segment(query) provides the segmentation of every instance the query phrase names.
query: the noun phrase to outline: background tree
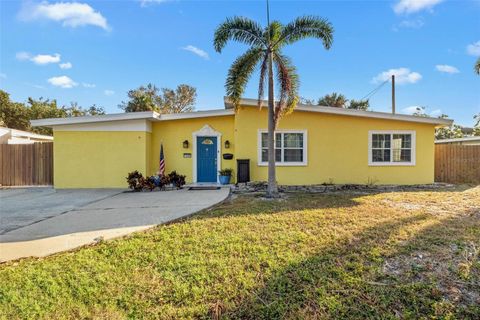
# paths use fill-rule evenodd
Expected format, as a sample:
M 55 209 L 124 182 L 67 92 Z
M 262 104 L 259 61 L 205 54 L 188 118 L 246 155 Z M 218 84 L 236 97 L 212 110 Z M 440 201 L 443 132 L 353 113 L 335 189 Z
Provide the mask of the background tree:
M 370 106 L 369 104 L 369 100 L 357 100 L 351 99 L 347 107 L 349 109 L 363 110 L 364 111 L 368 110 Z
M 0 89 L 0 125 L 3 126 L 19 130 L 29 130 L 30 126 L 29 117 L 29 111 L 23 103 L 19 103 L 11 101 L 8 93 Z
M 66 117 L 72 117 L 96 115 L 105 115 L 105 110 L 101 107 L 97 107 L 95 104 L 90 107 L 91 108 L 85 109 L 80 106 L 79 106 L 77 102 L 71 102 L 71 103 L 70 107 L 62 107 L 62 109 L 65 113 Z
M 105 115 L 106 113 L 104 108 L 102 107 L 100 107 L 95 104 L 91 105 L 86 111 L 86 115 L 92 115 L 90 116 L 101 115 Z
M 475 73 L 478 75 L 480 75 L 480 57 L 479 57 L 476 62 L 474 68 Z
M 173 113 L 190 112 L 194 110 L 194 105 L 196 101 L 197 94 L 195 88 L 186 84 L 182 84 L 177 86 L 176 90 L 165 88 L 162 89 L 162 96 L 159 97 L 159 107 L 161 113 Z
M 184 84 L 179 85 L 175 90 L 167 88 L 162 88 L 160 95 L 160 90 L 154 85 L 150 83 L 128 92 L 129 101 L 120 103 L 119 107 L 126 112 L 155 111 L 161 113 L 176 113 L 193 111 L 197 96 L 195 87 Z
M 127 102 L 123 102 L 118 106 L 126 112 L 156 111 L 158 112 L 157 102 L 159 95 L 159 90 L 154 84 L 148 83 L 150 84 L 140 86 L 139 88 L 131 90 L 127 93 L 129 99 Z
M 301 98 L 300 100 L 302 104 L 324 106 L 335 107 L 362 110 L 368 110 L 370 106 L 369 104 L 369 100 L 360 100 L 350 99 L 352 100 L 347 99 L 345 95 L 333 92 L 335 93 L 325 95 L 317 100 L 305 98 Z
M 333 39 L 333 27 L 327 20 L 311 16 L 305 16 L 296 19 L 287 25 L 282 25 L 279 21 L 267 22 L 267 26 L 263 29 L 256 21 L 243 17 L 237 17 L 229 18 L 217 27 L 214 36 L 214 47 L 217 52 L 221 52 L 229 40 L 240 42 L 249 46 L 248 50 L 234 61 L 229 70 L 225 85 L 227 95 L 237 110 L 247 83 L 256 68 L 260 66 L 260 77 L 258 93 L 258 104 L 260 108 L 264 93 L 265 85 L 267 85 L 268 95 L 268 178 L 267 197 L 278 197 L 278 189 L 276 179 L 275 164 L 274 133 L 280 119 L 294 109 L 299 99 L 298 94 L 298 88 L 299 84 L 296 69 L 289 58 L 283 54 L 282 49 L 286 46 L 306 38 L 316 38 L 322 40 L 325 49 L 330 49 Z M 277 94 L 278 102 L 274 101 L 275 92 L 274 73 L 277 81 Z
M 464 135 L 461 126 L 457 124 L 453 123 L 451 126 L 438 128 L 435 131 L 435 139 L 438 140 L 445 139 L 462 138 Z M 411 115 L 423 117 L 427 117 L 428 116 L 425 110 L 426 108 L 423 106 L 417 106 L 415 112 Z M 448 115 L 444 114 L 443 114 L 438 117 L 438 118 L 445 119 L 449 119 Z
M 435 131 L 435 139 L 438 140 L 445 139 L 462 138 L 463 134 L 461 126 L 458 125 L 454 123 L 451 126 L 438 128 Z M 443 114 L 438 118 L 447 119 L 449 115 Z
M 340 94 L 335 92 L 331 94 L 328 94 L 324 96 L 318 100 L 317 105 L 322 106 L 336 107 L 341 108 L 345 108 L 347 105 L 348 99 L 342 94 Z
M 92 115 L 98 115 L 105 114 L 105 110 L 101 107 L 94 105 L 87 109 L 84 109 L 75 102 L 71 103 L 70 107 L 63 106 L 61 107 L 58 106 L 56 100 L 52 100 L 41 98 L 37 100 L 28 97 L 27 104 L 11 101 L 8 93 L 0 89 L 0 125 L 19 130 L 30 131 L 41 134 L 52 135 L 52 128 L 36 127 L 31 127 L 30 120 L 49 118 L 59 118 Z
M 417 106 L 415 111 L 411 114 L 414 116 L 418 116 L 425 117 L 429 116 L 426 113 L 426 108 L 423 106 Z M 445 116 L 446 119 L 449 116 L 443 115 L 441 115 L 440 118 L 444 116 Z
M 473 129 L 473 136 L 480 136 L 480 112 L 477 114 L 473 116 L 475 123 Z

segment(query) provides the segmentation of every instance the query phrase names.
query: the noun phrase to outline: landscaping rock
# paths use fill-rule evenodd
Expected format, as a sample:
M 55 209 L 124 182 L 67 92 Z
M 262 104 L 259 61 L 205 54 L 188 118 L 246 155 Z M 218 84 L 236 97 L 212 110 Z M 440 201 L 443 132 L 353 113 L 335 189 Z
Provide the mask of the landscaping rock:
M 453 188 L 455 185 L 443 183 L 436 183 L 432 184 L 412 185 L 372 185 L 350 184 L 337 185 L 333 184 L 296 185 L 279 185 L 278 188 L 280 193 L 291 192 L 322 193 L 327 193 L 343 191 L 357 191 L 368 192 L 391 191 L 403 191 L 415 189 L 415 190 L 444 189 Z M 252 193 L 265 192 L 267 189 L 267 182 L 263 181 L 252 181 L 254 182 L 241 183 L 237 183 L 232 189 L 234 193 Z

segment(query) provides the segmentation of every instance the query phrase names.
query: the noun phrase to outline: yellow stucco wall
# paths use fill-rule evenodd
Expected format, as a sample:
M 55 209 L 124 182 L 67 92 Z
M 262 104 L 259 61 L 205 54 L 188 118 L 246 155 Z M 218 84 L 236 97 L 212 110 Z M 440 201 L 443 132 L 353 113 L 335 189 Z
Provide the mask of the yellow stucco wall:
M 166 162 L 166 172 L 174 170 L 187 176 L 187 182 L 192 182 L 193 172 L 193 140 L 192 133 L 207 125 L 222 134 L 220 141 L 221 153 L 233 153 L 235 157 L 231 160 L 220 159 L 222 168 L 234 168 L 233 182 L 236 175 L 236 159 L 250 159 L 250 172 L 252 181 L 267 181 L 267 166 L 258 166 L 258 130 L 267 128 L 266 108 L 261 111 L 254 107 L 243 107 L 235 115 L 152 122 L 151 133 L 140 131 L 64 131 L 54 130 L 54 184 L 58 188 L 126 187 L 125 177 L 128 172 L 138 170 L 145 175 L 153 175 L 158 169 L 160 144 L 163 143 Z M 338 184 L 348 183 L 405 184 L 415 184 L 432 183 L 434 179 L 434 125 L 409 122 L 297 111 L 281 120 L 279 129 L 307 130 L 307 166 L 277 166 L 277 179 L 279 183 L 287 185 L 316 184 L 331 182 Z M 412 166 L 368 166 L 368 134 L 369 130 L 412 130 L 416 132 L 416 164 Z M 183 149 L 183 140 L 189 140 L 189 149 Z M 224 143 L 228 139 L 231 147 L 225 150 Z M 192 158 L 185 158 L 184 153 L 192 153 Z
M 163 142 L 166 167 L 166 173 L 174 170 L 186 176 L 187 183 L 192 182 L 193 158 L 184 158 L 184 153 L 189 153 L 193 155 L 193 142 L 192 133 L 202 129 L 206 124 L 222 134 L 221 138 L 218 142 L 221 146 L 221 154 L 226 153 L 230 153 L 235 154 L 234 130 L 234 115 L 226 116 L 199 118 L 155 122 L 152 126 L 152 150 L 150 158 L 150 172 L 147 174 L 153 174 L 158 170 L 160 146 Z M 235 158 L 231 160 L 220 159 L 222 169 L 229 168 L 235 169 L 236 165 Z M 230 148 L 225 150 L 224 143 L 227 139 L 230 143 Z M 186 139 L 189 143 L 189 149 L 183 148 L 183 143 Z
M 150 145 L 151 133 L 146 132 L 92 131 L 54 131 L 54 184 L 56 188 L 126 188 L 125 178 L 128 172 L 135 170 L 145 172 L 148 168 L 147 156 L 150 152 Z
M 434 125 L 400 121 L 344 116 L 329 114 L 296 111 L 292 114 L 287 116 L 280 121 L 279 130 L 286 129 L 307 130 L 307 150 L 308 166 L 285 167 L 277 166 L 277 183 L 286 185 L 315 184 L 330 182 L 337 184 L 351 183 L 364 184 L 371 182 L 378 184 L 413 184 L 434 183 Z M 368 134 L 369 130 L 416 130 L 416 166 L 368 166 Z M 236 146 L 235 153 L 237 159 L 250 159 L 251 181 L 267 181 L 267 167 L 257 165 L 258 129 L 267 129 L 267 113 L 264 107 L 260 113 L 257 108 L 244 107 L 239 110 L 235 118 L 236 136 Z

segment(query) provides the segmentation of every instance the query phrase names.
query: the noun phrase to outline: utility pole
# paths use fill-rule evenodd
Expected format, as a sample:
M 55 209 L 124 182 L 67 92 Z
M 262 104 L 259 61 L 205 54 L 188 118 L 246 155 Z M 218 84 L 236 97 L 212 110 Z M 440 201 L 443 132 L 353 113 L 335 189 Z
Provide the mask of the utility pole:
M 395 75 L 392 75 L 392 114 L 395 114 Z
M 269 11 L 269 2 L 268 0 L 266 1 L 267 17 L 267 27 L 268 27 L 270 22 Z M 270 37 L 270 32 L 268 36 Z

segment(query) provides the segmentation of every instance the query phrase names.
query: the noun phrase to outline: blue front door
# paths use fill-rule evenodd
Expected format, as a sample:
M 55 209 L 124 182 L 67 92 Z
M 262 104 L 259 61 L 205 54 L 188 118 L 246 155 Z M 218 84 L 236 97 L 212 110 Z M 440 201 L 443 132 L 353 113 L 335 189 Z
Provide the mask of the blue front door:
M 217 137 L 197 137 L 197 182 L 217 182 Z

